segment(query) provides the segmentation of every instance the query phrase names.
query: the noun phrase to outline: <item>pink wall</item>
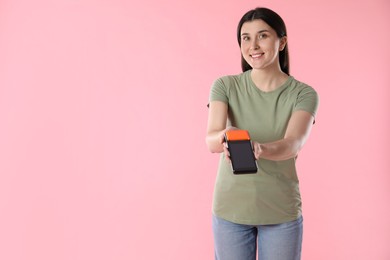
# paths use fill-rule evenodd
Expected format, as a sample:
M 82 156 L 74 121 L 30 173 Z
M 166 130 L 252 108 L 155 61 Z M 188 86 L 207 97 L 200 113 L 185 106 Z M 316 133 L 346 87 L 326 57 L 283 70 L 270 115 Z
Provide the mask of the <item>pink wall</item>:
M 221 75 L 239 73 L 239 52 L 235 37 L 236 24 L 244 12 L 258 5 L 270 7 L 281 14 L 288 26 L 293 76 L 315 87 L 321 96 L 321 103 L 316 125 L 299 161 L 301 188 L 304 204 L 305 228 L 303 255 L 304 260 L 390 259 L 390 168 L 389 67 L 390 53 L 389 16 L 390 6 L 387 0 L 341 1 L 315 1 L 303 0 L 292 2 L 280 0 L 259 1 L 178 1 L 62 0 L 52 1 L 2 0 L 0 7 L 0 260 L 29 260 L 184 259 L 189 260 L 214 259 L 210 218 L 211 201 L 218 157 L 207 151 L 204 140 L 207 116 L 206 106 L 210 84 Z

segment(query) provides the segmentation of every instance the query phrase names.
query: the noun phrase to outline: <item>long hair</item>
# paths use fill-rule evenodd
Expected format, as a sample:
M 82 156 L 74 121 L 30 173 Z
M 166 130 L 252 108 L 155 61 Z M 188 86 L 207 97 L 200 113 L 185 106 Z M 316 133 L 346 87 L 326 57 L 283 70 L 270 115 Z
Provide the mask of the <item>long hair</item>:
M 267 8 L 262 8 L 258 7 L 245 13 L 241 19 L 238 25 L 237 30 L 237 37 L 240 48 L 241 46 L 241 30 L 242 26 L 245 22 L 252 21 L 258 19 L 262 20 L 266 23 L 276 31 L 278 37 L 281 38 L 287 36 L 287 32 L 285 24 L 282 18 L 278 14 L 271 10 Z M 288 75 L 289 75 L 289 61 L 288 44 L 286 44 L 283 50 L 279 52 L 279 63 L 282 71 Z M 243 72 L 252 69 L 252 68 L 245 60 L 241 54 L 241 67 Z

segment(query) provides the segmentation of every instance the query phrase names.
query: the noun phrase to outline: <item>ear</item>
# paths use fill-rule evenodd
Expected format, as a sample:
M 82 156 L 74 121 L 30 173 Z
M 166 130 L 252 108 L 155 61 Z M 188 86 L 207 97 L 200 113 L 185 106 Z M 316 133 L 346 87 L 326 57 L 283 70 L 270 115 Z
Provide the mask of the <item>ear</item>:
M 287 43 L 287 36 L 284 36 L 280 38 L 280 40 L 279 51 L 283 51 Z

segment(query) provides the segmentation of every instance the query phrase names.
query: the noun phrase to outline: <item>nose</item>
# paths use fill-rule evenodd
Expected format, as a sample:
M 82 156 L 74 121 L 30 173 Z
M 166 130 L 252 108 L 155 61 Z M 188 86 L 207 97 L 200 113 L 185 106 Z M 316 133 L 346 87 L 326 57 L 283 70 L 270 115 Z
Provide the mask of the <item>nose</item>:
M 258 39 L 255 38 L 255 40 L 254 38 L 251 42 L 250 49 L 255 50 L 259 48 Z

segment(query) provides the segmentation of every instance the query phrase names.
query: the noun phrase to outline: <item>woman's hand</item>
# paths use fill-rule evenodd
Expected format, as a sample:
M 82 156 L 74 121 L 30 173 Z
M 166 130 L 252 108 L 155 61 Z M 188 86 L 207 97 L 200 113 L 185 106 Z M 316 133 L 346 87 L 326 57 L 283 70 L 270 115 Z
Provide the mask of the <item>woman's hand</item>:
M 230 154 L 228 150 L 228 146 L 226 142 L 225 141 L 225 133 L 231 130 L 238 130 L 240 129 L 232 126 L 231 126 L 229 127 L 228 127 L 224 130 L 220 136 L 220 142 L 223 146 L 223 151 L 225 155 L 226 160 L 229 162 L 230 162 Z
M 260 157 L 260 154 L 261 156 L 263 149 L 262 151 L 262 147 L 261 144 L 255 141 L 252 141 L 252 146 L 254 154 L 254 155 L 257 161 Z

